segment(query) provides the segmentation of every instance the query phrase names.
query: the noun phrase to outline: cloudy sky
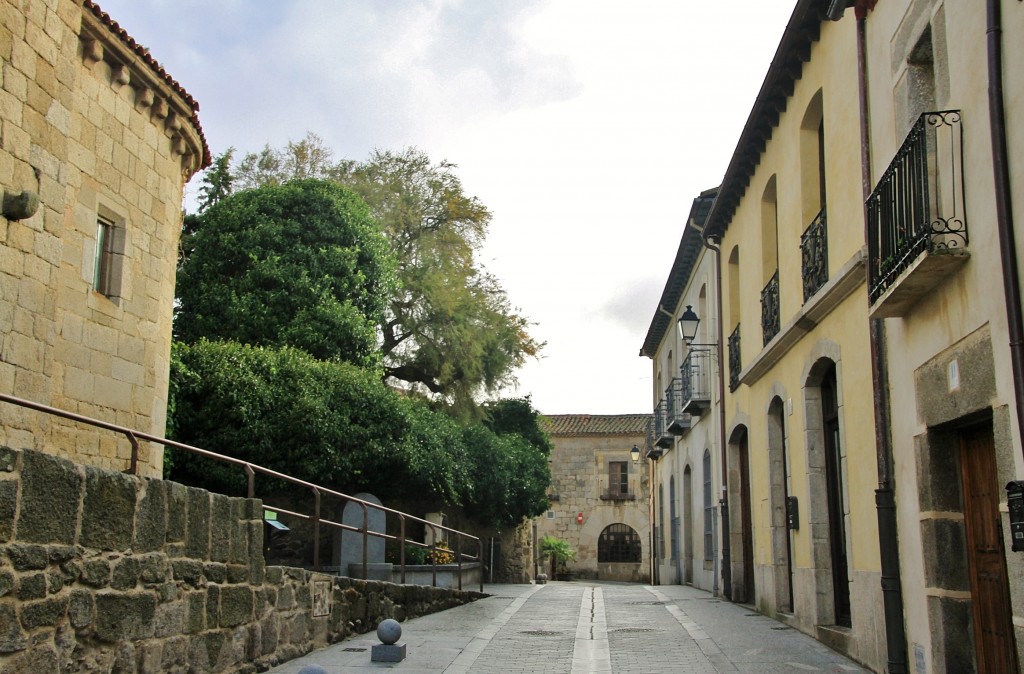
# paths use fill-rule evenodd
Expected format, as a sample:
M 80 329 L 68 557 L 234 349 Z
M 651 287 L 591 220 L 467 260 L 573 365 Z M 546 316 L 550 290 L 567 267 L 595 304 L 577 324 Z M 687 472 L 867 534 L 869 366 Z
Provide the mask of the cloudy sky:
M 100 6 L 151 52 L 200 104 L 200 119 L 214 155 L 233 145 L 239 154 L 302 139 L 308 130 L 320 135 L 338 158 L 364 159 L 373 150 L 418 146 L 434 159 L 454 162 L 469 194 L 479 197 L 494 215 L 482 261 L 502 281 L 513 304 L 535 323 L 533 336 L 548 343 L 541 359 L 522 368 L 517 396 L 529 394 L 542 413 L 648 413 L 652 408 L 651 361 L 638 355 L 672 263 L 692 198 L 721 179 L 796 0 L 278 0 L 97 0 Z M 187 187 L 194 196 L 198 178 Z

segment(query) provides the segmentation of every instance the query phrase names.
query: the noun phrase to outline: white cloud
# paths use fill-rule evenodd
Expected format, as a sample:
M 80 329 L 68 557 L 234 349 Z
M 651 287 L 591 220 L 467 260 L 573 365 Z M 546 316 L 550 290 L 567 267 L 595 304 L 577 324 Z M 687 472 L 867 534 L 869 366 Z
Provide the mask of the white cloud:
M 467 188 L 495 213 L 485 254 L 490 270 L 502 279 L 512 302 L 537 321 L 536 337 L 549 343 L 543 360 L 522 369 L 520 394 L 530 393 L 542 411 L 608 413 L 645 411 L 651 408 L 650 362 L 637 356 L 674 257 L 691 198 L 720 181 L 795 0 L 697 2 L 532 0 L 512 3 L 495 0 L 289 1 L 103 0 L 103 8 L 145 45 L 202 104 L 201 119 L 215 153 L 231 145 L 246 152 L 318 132 L 340 157 L 362 158 L 372 149 L 417 145 L 435 158 L 454 161 Z

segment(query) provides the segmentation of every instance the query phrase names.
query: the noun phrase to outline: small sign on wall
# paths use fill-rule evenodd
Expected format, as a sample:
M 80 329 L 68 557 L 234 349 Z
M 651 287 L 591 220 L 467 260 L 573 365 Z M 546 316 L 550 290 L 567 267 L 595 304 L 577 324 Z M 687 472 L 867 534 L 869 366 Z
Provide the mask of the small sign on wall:
M 330 600 L 331 580 L 313 580 L 313 617 L 319 617 L 328 616 L 330 613 Z

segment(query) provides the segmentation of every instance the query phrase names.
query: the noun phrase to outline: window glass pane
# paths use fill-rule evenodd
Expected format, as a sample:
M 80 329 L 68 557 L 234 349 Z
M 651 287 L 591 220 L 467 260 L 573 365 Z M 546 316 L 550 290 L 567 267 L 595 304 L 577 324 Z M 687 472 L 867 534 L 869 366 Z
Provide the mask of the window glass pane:
M 97 229 L 96 244 L 94 256 L 94 274 L 93 283 L 94 289 L 103 294 L 109 296 L 113 294 L 114 290 L 112 286 L 114 258 L 114 223 L 102 216 L 97 218 Z
M 627 525 L 619 523 L 610 525 L 602 531 L 598 543 L 598 561 L 605 563 L 640 563 L 642 554 L 640 538 L 636 531 Z

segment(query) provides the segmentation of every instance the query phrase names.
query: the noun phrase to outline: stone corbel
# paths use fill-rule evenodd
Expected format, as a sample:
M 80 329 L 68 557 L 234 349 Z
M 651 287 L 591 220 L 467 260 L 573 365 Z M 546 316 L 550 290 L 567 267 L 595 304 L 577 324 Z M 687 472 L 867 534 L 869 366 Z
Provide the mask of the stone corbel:
M 155 94 L 152 88 L 147 87 L 136 89 L 135 104 L 136 110 L 141 111 L 146 108 L 152 107 L 155 99 Z
M 180 132 L 182 123 L 179 115 L 174 110 L 170 110 L 168 113 L 164 123 L 165 127 L 164 131 L 167 136 L 172 138 Z
M 86 65 L 90 67 L 102 60 L 104 56 L 104 47 L 97 39 L 87 39 L 82 41 L 83 49 L 83 59 Z
M 188 146 L 184 137 L 180 135 L 177 135 L 173 137 L 171 145 L 173 151 L 176 155 L 183 156 L 188 152 Z
M 131 75 L 128 67 L 122 64 L 112 66 L 111 75 L 111 84 L 115 91 L 128 84 L 131 80 Z
M 151 105 L 151 116 L 155 119 L 165 119 L 168 115 L 169 107 L 167 101 L 162 98 L 155 98 Z

